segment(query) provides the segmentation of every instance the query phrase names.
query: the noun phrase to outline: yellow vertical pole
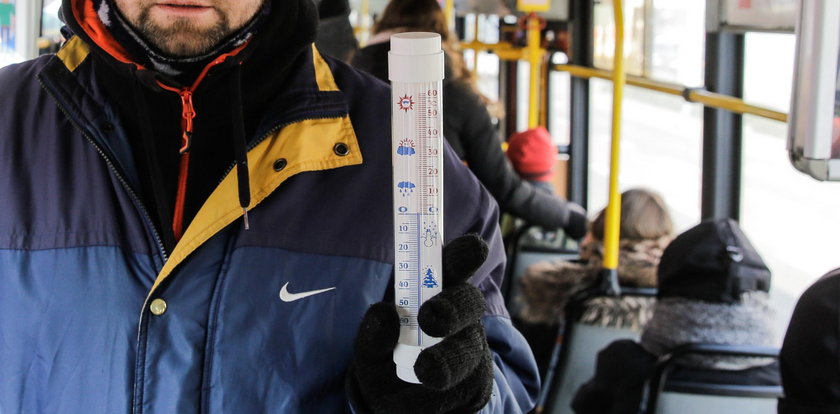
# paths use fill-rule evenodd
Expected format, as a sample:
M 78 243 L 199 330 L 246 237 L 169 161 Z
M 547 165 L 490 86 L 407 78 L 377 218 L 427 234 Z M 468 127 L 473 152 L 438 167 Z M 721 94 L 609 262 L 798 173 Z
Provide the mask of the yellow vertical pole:
M 621 116 L 623 89 L 625 82 L 624 59 L 624 22 L 622 0 L 613 0 L 615 24 L 615 48 L 614 55 L 612 133 L 609 187 L 609 202 L 606 216 L 604 242 L 604 258 L 603 265 L 605 269 L 612 270 L 618 269 L 618 250 L 619 240 L 621 196 L 618 187 L 621 125 Z
M 540 22 L 538 17 L 535 13 L 531 13 L 527 19 L 527 50 L 530 67 L 529 111 L 528 124 L 528 128 L 536 128 L 539 124 L 539 102 L 540 68 L 543 51 L 540 46 Z
M 477 71 L 479 51 L 477 50 L 473 50 L 472 57 L 472 63 L 471 72 L 477 76 L 478 70 Z M 474 34 L 473 41 L 481 41 L 479 37 L 479 15 L 475 13 L 474 28 Z
M 370 22 L 371 18 L 369 10 L 369 0 L 361 0 L 361 10 L 360 14 L 362 23 L 361 28 L 360 34 L 357 38 L 361 47 L 365 46 L 370 36 L 370 32 L 371 28 Z
M 454 0 L 445 0 L 444 7 L 444 14 L 446 21 L 447 27 L 450 31 L 454 32 Z

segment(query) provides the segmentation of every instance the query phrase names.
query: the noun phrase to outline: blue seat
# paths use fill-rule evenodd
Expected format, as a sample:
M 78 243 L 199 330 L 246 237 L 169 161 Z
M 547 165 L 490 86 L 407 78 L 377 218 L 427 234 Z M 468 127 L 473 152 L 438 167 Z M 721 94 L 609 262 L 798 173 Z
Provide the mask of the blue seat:
M 587 300 L 600 296 L 597 292 L 590 291 L 574 297 L 570 302 L 567 312 L 567 321 L 565 329 L 561 328 L 562 339 L 557 341 L 549 370 L 544 381 L 536 412 L 555 414 L 572 414 L 571 402 L 578 388 L 594 375 L 598 352 L 616 340 L 626 339 L 639 340 L 641 330 L 596 326 L 582 323 L 578 321 L 583 305 Z M 620 296 L 654 297 L 656 293 L 655 288 L 636 288 L 622 287 Z
M 703 413 L 726 414 L 763 414 L 776 412 L 777 399 L 783 395 L 782 386 L 724 384 L 678 381 L 668 381 L 668 374 L 674 365 L 674 361 L 685 355 L 694 354 L 778 358 L 778 349 L 763 347 L 708 344 L 687 344 L 677 348 L 660 358 L 652 375 L 647 384 L 646 394 L 640 411 L 646 414 L 699 414 Z

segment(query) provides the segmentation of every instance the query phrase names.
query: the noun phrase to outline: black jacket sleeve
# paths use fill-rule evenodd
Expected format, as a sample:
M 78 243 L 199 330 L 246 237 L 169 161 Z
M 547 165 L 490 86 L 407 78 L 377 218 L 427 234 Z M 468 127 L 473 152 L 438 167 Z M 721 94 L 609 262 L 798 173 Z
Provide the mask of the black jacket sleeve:
M 501 142 L 497 136 L 485 105 L 471 88 L 462 82 L 452 81 L 444 84 L 444 135 L 449 143 L 480 181 L 496 199 L 502 211 L 547 228 L 563 227 L 567 224 L 569 215 L 566 201 L 536 187 L 518 176 L 501 148 Z
M 631 340 L 622 340 L 614 342 L 598 353 L 594 377 L 582 385 L 573 398 L 572 407 L 576 414 L 636 414 L 640 407 L 645 382 L 651 373 L 656 363 L 655 356 L 647 352 L 638 344 Z

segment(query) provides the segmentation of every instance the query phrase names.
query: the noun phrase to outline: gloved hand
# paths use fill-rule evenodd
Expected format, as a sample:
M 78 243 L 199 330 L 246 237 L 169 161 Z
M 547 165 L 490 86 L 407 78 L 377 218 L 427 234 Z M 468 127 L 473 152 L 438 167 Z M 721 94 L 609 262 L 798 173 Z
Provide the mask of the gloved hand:
M 568 200 L 566 204 L 567 210 L 567 216 L 566 225 L 563 227 L 566 234 L 570 237 L 576 240 L 580 240 L 585 236 L 587 229 L 587 223 L 586 210 L 578 204 Z
M 466 235 L 452 241 L 443 248 L 443 291 L 423 304 L 419 311 L 418 318 L 421 329 L 429 335 L 444 338 L 441 342 L 422 351 L 415 362 L 415 373 L 422 384 L 410 384 L 397 378 L 393 354 L 399 335 L 399 318 L 394 303 L 380 302 L 370 307 L 360 325 L 354 346 L 354 356 L 347 379 L 347 393 L 352 402 L 365 407 L 354 407 L 362 412 L 397 414 L 474 413 L 488 403 L 491 394 L 493 381 L 493 365 L 483 326 L 480 320 L 485 308 L 483 296 L 477 288 L 465 281 L 483 264 L 488 252 L 487 244 L 475 235 Z

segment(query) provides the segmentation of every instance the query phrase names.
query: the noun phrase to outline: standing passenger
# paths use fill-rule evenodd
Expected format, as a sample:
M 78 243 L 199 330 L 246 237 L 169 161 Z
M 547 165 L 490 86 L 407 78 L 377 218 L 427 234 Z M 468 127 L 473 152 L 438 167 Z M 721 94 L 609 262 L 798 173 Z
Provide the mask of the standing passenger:
M 780 353 L 781 376 L 784 393 L 778 404 L 778 414 L 831 414 L 840 413 L 840 269 L 835 269 L 822 277 L 805 291 L 798 300 L 789 324 Z
M 443 82 L 444 136 L 457 154 L 495 198 L 502 211 L 524 219 L 530 223 L 553 229 L 562 227 L 572 238 L 579 239 L 584 235 L 586 223 L 585 211 L 578 205 L 540 190 L 517 175 L 501 149 L 501 144 L 488 113 L 485 100 L 477 91 L 456 49 L 456 39 L 449 32 L 443 12 L 436 0 L 391 0 L 373 30 L 374 34 L 368 45 L 357 52 L 352 61 L 352 65 L 388 82 L 387 67 L 390 35 L 402 32 L 415 31 L 433 32 L 441 35 L 446 53 L 446 75 Z
M 444 291 L 420 311 L 432 318 L 421 325 L 446 339 L 420 354 L 415 370 L 423 385 L 403 383 L 396 376 L 391 353 L 397 340 L 399 319 L 393 304 L 393 249 L 389 89 L 337 61 L 322 57 L 314 46 L 316 13 L 312 0 L 63 0 L 63 15 L 72 34 L 59 53 L 0 69 L 0 387 L 0 413 L 338 413 L 527 412 L 539 387 L 530 350 L 508 321 L 498 289 L 504 264 L 495 203 L 450 150 L 445 156 L 446 232 Z
M 554 192 L 552 181 L 554 177 L 554 169 L 557 162 L 557 147 L 552 143 L 550 134 L 545 128 L 540 126 L 517 133 L 511 136 L 508 141 L 508 147 L 506 154 L 517 174 L 534 186 L 550 193 Z

